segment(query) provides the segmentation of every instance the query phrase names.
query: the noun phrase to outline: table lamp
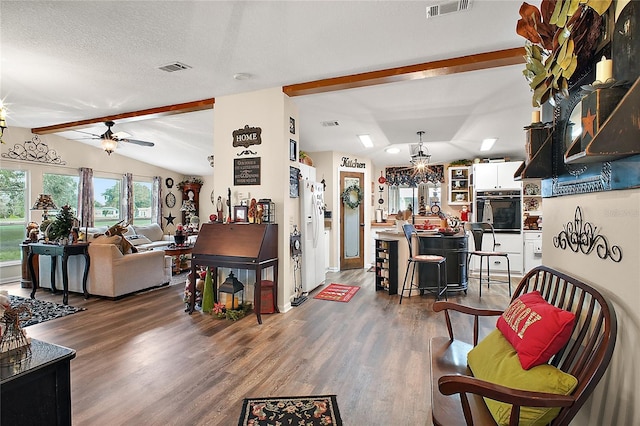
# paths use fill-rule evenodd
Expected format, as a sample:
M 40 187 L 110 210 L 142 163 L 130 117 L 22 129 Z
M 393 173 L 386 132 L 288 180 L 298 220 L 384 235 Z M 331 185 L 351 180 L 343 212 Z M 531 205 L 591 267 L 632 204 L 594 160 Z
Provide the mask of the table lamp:
M 48 210 L 57 210 L 58 208 L 53 201 L 51 195 L 45 194 L 39 194 L 38 198 L 31 209 L 32 210 L 43 210 L 43 214 L 42 217 L 43 221 L 48 220 Z

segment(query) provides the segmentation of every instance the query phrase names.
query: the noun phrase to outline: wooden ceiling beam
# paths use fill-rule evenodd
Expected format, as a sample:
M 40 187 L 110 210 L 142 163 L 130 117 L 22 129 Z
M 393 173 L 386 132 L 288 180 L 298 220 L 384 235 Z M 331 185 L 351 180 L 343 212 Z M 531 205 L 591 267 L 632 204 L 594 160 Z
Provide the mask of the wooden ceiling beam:
M 489 52 L 413 65 L 375 71 L 338 77 L 319 80 L 291 85 L 283 86 L 283 92 L 289 96 L 300 96 L 390 83 L 406 81 L 492 68 L 525 63 L 525 51 L 523 47 Z
M 107 116 L 53 125 L 31 129 L 32 133 L 42 135 L 83 128 L 96 123 L 103 123 L 107 121 L 113 121 L 119 123 L 151 119 L 166 116 L 204 110 L 213 108 L 215 102 L 215 98 L 210 98 L 197 101 L 193 101 L 184 103 L 146 109 Z

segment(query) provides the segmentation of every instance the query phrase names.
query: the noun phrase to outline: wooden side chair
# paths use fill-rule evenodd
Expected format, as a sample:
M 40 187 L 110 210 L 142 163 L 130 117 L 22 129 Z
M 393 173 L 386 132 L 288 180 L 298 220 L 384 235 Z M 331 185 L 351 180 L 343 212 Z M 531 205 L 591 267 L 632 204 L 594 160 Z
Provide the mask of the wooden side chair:
M 414 285 L 413 282 L 416 264 L 432 264 L 437 265 L 437 282 L 436 299 L 439 300 L 442 295 L 447 299 L 446 258 L 442 256 L 422 254 L 414 255 L 412 247 L 412 237 L 416 230 L 412 224 L 403 224 L 403 230 L 408 243 L 409 253 L 405 275 L 399 303 L 401 304 L 402 300 L 407 284 L 407 278 L 409 274 L 409 270 L 411 267 L 411 278 L 409 284 L 409 297 L 411 296 L 411 292 Z
M 486 276 L 487 286 L 489 287 L 491 282 L 498 283 L 506 283 L 508 286 L 509 296 L 511 296 L 511 285 L 510 266 L 508 253 L 496 250 L 497 247 L 494 228 L 490 223 L 482 222 L 466 222 L 464 227 L 465 231 L 469 231 L 473 238 L 474 246 L 474 250 L 469 251 L 467 262 L 467 270 L 469 270 L 469 264 L 472 256 L 477 256 L 480 258 L 479 279 L 479 298 L 482 294 L 483 270 L 483 261 L 486 257 Z M 490 273 L 490 257 L 505 257 L 507 264 L 507 273 L 508 281 L 495 280 L 491 280 Z M 487 236 L 492 239 L 491 250 L 483 250 L 483 238 Z

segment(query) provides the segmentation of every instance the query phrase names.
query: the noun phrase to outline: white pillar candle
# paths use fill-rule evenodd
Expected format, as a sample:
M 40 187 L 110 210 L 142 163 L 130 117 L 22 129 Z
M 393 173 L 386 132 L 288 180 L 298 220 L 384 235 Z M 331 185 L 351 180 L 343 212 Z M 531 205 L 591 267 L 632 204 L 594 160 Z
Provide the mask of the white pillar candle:
M 539 110 L 535 110 L 532 112 L 532 116 L 531 121 L 533 123 L 538 123 L 541 121 L 540 118 L 540 112 Z
M 612 59 L 607 59 L 603 56 L 601 61 L 596 64 L 596 81 L 601 83 L 605 83 L 612 78 Z

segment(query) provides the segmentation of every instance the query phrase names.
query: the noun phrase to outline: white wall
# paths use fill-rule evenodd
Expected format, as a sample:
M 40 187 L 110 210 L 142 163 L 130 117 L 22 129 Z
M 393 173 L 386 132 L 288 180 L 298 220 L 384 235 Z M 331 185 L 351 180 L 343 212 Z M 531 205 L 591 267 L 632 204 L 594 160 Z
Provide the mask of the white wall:
M 573 424 L 580 425 L 640 425 L 640 393 L 636 391 L 640 378 L 640 367 L 637 362 L 637 351 L 640 346 L 640 243 L 640 189 L 633 189 L 544 199 L 543 264 L 565 272 L 590 284 L 598 289 L 613 302 L 618 322 L 617 342 L 612 361 L 605 375 L 588 402 L 578 414 Z M 580 207 L 583 221 L 597 227 L 598 233 L 606 238 L 609 247 L 618 246 L 622 252 L 622 260 L 618 263 L 611 260 L 599 258 L 595 251 L 588 255 L 554 247 L 554 240 L 568 222 L 573 222 L 576 206 Z
M 226 200 L 228 187 L 232 190 L 231 205 L 237 205 L 239 194 L 242 193 L 244 198 L 270 198 L 276 205 L 276 219 L 279 233 L 278 306 L 282 313 L 291 308 L 290 300 L 293 296 L 293 267 L 289 252 L 289 235 L 294 225 L 299 223 L 298 199 L 289 197 L 289 165 L 296 164 L 289 161 L 289 139 L 299 140 L 299 123 L 295 106 L 287 96 L 283 94 L 280 87 L 229 96 L 217 97 L 214 112 L 214 145 L 215 165 L 213 171 L 213 193 L 220 195 Z M 245 126 L 261 128 L 262 145 L 252 145 L 249 149 L 257 153 L 255 157 L 261 157 L 261 184 L 250 186 L 233 186 L 233 159 L 240 158 L 236 154 L 242 151 L 243 147 L 233 148 L 232 132 Z M 289 116 L 296 120 L 296 134 L 289 133 Z M 256 278 L 250 277 L 249 282 Z
M 43 192 L 42 176 L 46 173 L 77 175 L 79 167 L 88 167 L 93 169 L 95 177 L 120 178 L 127 172 L 133 173 L 134 177 L 149 180 L 154 176 L 161 176 L 163 180 L 163 195 L 168 190 L 164 186 L 164 179 L 171 176 L 177 184 L 183 177 L 170 171 L 119 155 L 117 150 L 109 156 L 101 148 L 83 143 L 69 140 L 55 135 L 43 135 L 38 138 L 47 145 L 49 149 L 55 151 L 64 164 L 48 164 L 30 161 L 17 160 L 1 157 L 0 161 L 3 168 L 19 169 L 28 171 L 28 191 L 30 195 L 27 201 L 29 208 L 39 194 Z M 1 154 L 8 154 L 16 149 L 16 145 L 23 146 L 25 141 L 31 141 L 34 136 L 29 129 L 10 127 L 5 130 L 3 138 L 5 144 L 0 145 Z M 0 283 L 18 280 L 21 275 L 19 261 L 14 264 L 0 267 Z M 42 222 L 42 211 L 27 210 L 28 221 Z M 178 189 L 174 186 L 173 191 L 177 198 L 181 199 Z M 179 216 L 180 211 L 174 209 L 173 216 Z M 169 227 L 165 231 L 171 233 L 173 228 Z M 150 155 L 153 155 L 153 148 L 149 148 Z

